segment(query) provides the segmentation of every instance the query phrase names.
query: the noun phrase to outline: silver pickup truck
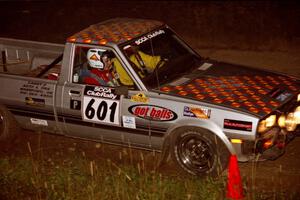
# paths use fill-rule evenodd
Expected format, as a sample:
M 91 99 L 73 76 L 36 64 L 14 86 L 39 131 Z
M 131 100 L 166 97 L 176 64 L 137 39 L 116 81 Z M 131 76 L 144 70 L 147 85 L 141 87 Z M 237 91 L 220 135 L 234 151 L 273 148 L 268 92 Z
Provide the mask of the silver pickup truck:
M 249 161 L 259 154 L 263 159 L 275 159 L 283 153 L 286 144 L 299 132 L 300 114 L 300 82 L 297 78 L 269 71 L 264 71 L 249 67 L 225 63 L 203 58 L 188 45 L 166 24 L 153 20 L 122 18 L 117 18 L 93 25 L 68 38 L 65 45 L 0 38 L 1 61 L 0 66 L 0 107 L 1 125 L 0 140 L 9 141 L 17 132 L 16 127 L 33 130 L 40 129 L 46 132 L 87 139 L 113 144 L 162 152 L 163 160 L 170 157 L 183 172 L 199 176 L 216 175 L 226 169 L 230 154 L 237 155 L 239 161 Z

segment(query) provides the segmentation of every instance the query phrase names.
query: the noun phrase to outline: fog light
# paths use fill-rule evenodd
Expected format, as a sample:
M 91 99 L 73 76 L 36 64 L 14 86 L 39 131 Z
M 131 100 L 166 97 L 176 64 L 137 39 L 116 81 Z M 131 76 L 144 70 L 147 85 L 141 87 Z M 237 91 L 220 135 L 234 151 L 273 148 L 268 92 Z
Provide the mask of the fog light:
M 287 131 L 294 131 L 296 129 L 297 125 L 294 115 L 294 113 L 289 113 L 286 118 L 285 123 L 285 124 Z
M 258 125 L 258 132 L 260 133 L 264 132 L 268 130 L 275 125 L 276 121 L 276 115 L 272 115 L 270 116 L 264 120 L 260 121 Z
M 297 102 L 299 102 L 300 100 L 300 94 L 298 94 L 297 98 Z
M 266 120 L 266 127 L 270 127 L 274 126 L 274 125 L 276 122 L 276 115 L 273 115 L 269 116 Z
M 281 115 L 278 119 L 278 125 L 282 128 L 286 127 L 285 126 L 285 123 L 286 119 L 285 115 Z
M 265 149 L 267 149 L 273 145 L 273 141 L 272 140 L 268 140 L 264 142 L 263 145 Z

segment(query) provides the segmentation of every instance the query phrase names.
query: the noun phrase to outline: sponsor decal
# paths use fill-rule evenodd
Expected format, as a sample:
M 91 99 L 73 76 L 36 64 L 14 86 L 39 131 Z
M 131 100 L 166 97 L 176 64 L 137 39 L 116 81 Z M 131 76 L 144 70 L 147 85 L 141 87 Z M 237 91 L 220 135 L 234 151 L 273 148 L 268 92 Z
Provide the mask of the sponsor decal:
M 162 34 L 165 34 L 165 31 L 163 30 L 158 30 L 154 32 L 142 37 L 135 41 L 135 44 L 138 45 L 139 45 L 149 40 L 150 39 Z
M 171 121 L 177 119 L 177 114 L 171 110 L 170 109 L 154 105 L 148 105 L 141 104 L 137 105 L 134 105 L 129 107 L 129 112 L 134 115 L 140 118 L 157 121 Z
M 185 116 L 198 118 L 203 119 L 208 119 L 210 118 L 211 110 L 209 109 L 196 107 L 192 107 L 184 106 L 184 108 L 183 115 Z
M 32 96 L 39 98 L 52 98 L 53 96 L 53 86 L 46 83 L 39 82 L 33 81 L 28 81 L 26 82 L 20 86 L 19 91 L 19 92 L 21 95 Z
M 99 61 L 99 59 L 95 53 L 92 55 L 91 55 L 89 59 L 91 60 L 98 61 Z
M 137 93 L 137 94 L 132 96 L 131 99 L 132 102 L 137 102 L 148 103 L 149 102 L 149 98 L 148 97 L 147 98 L 145 94 L 141 93 Z
M 116 99 L 120 99 L 120 96 L 115 94 L 114 95 L 115 89 L 113 88 L 98 86 L 86 86 L 84 91 L 84 95 L 93 97 L 97 97 L 109 99 L 116 100 Z
M 124 127 L 129 128 L 136 129 L 135 117 L 129 116 L 122 116 L 123 126 Z
M 224 119 L 224 128 L 229 129 L 245 131 L 252 131 L 252 122 L 236 120 L 228 119 Z
M 70 109 L 77 110 L 81 110 L 81 101 L 77 100 L 75 100 L 71 99 L 70 102 Z
M 34 118 L 30 118 L 31 123 L 36 125 L 47 126 L 48 126 L 48 124 L 46 120 L 38 119 Z
M 40 99 L 31 97 L 25 97 L 25 101 L 26 105 L 41 107 L 45 106 L 45 101 L 44 99 Z

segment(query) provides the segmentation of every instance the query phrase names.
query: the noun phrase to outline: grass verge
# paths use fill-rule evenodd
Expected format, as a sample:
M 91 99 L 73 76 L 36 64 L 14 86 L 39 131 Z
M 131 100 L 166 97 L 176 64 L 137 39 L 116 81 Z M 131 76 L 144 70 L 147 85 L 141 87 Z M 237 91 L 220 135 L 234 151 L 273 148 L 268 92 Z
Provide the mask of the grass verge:
M 30 144 L 28 144 L 29 153 L 28 156 L 18 157 L 4 157 L 0 158 L 0 199 L 47 199 L 51 200 L 60 199 L 111 199 L 151 199 L 155 200 L 160 199 L 222 199 L 224 191 L 224 180 L 212 180 L 208 179 L 202 180 L 198 178 L 187 178 L 175 176 L 165 176 L 155 170 L 145 170 L 143 166 L 144 158 L 133 164 L 119 164 L 109 159 L 90 160 L 84 153 L 73 150 L 66 155 L 63 153 L 57 153 L 52 155 L 45 155 L 40 152 L 34 155 L 31 151 Z

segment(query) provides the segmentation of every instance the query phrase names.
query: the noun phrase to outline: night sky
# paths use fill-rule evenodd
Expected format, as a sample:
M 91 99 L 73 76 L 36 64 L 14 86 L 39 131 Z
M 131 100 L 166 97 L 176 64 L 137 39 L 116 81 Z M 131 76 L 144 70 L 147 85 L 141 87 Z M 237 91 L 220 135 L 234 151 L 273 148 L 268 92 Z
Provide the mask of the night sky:
M 64 43 L 66 38 L 88 26 L 111 18 L 120 17 L 126 17 L 143 18 L 160 20 L 167 23 L 178 33 L 193 46 L 202 47 L 211 47 L 250 49 L 263 48 L 280 49 L 287 45 L 297 48 L 300 46 L 300 4 L 296 1 L 182 1 L 107 1 L 109 0 L 95 1 L 89 0 L 85 1 L 0 1 L 0 37 L 7 37 L 49 42 Z

